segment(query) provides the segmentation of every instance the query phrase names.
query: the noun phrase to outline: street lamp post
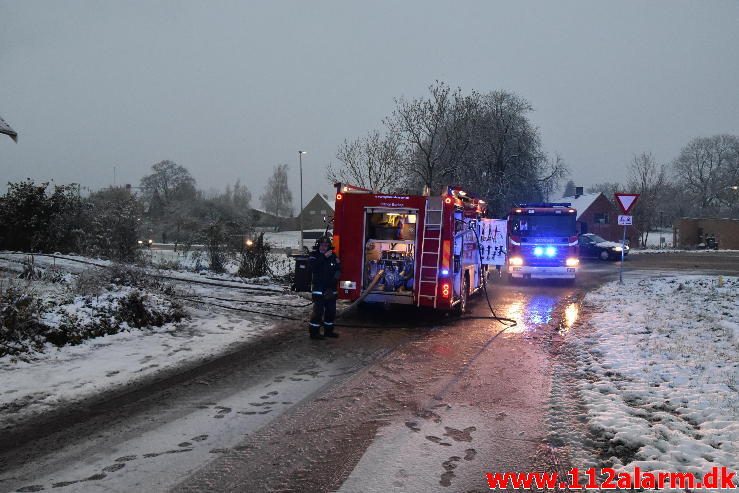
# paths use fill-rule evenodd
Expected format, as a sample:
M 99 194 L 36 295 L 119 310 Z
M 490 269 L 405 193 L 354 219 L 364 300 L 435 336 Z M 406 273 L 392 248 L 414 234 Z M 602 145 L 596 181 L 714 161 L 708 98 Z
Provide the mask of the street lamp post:
M 300 150 L 298 151 L 299 159 L 300 181 L 300 209 L 299 213 L 300 231 L 300 239 L 301 255 L 304 250 L 304 237 L 303 218 L 302 214 L 303 210 L 303 188 L 302 159 L 302 155 L 307 153 L 306 151 Z

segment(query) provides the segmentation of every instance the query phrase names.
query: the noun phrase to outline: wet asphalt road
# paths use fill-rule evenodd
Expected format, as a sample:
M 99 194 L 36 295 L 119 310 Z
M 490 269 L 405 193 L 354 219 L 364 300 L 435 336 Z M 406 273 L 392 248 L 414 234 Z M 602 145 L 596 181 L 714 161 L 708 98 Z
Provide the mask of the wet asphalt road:
M 339 341 L 308 341 L 301 326 L 282 325 L 265 339 L 207 365 L 149 386 L 49 421 L 31 440 L 4 440 L 0 445 L 0 491 L 334 491 L 353 492 L 394 491 L 487 491 L 483 472 L 553 468 L 558 459 L 550 446 L 547 413 L 552 385 L 552 365 L 562 333 L 577 328 L 580 300 L 586 291 L 617 276 L 617 263 L 586 263 L 576 286 L 552 285 L 543 282 L 511 285 L 493 277 L 488 291 L 495 312 L 518 322 L 512 329 L 486 318 L 490 309 L 479 294 L 471 305 L 471 318 L 458 320 L 410 310 L 363 311 L 344 323 L 378 325 L 373 328 L 344 327 Z M 739 267 L 739 257 L 696 254 L 683 259 L 673 256 L 633 256 L 626 269 L 703 270 L 733 274 Z

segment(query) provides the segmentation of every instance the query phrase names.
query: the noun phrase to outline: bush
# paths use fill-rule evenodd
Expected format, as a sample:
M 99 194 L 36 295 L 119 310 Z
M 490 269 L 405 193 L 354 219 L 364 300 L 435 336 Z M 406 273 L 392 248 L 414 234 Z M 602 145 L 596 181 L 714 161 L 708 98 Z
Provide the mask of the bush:
M 102 271 L 96 270 L 88 270 L 80 273 L 76 278 L 74 285 L 74 291 L 79 294 L 85 296 L 97 296 L 102 292 L 108 283 L 108 280 Z
M 271 247 L 268 243 L 264 241 L 264 233 L 261 233 L 251 244 L 244 247 L 241 253 L 240 263 L 237 275 L 241 277 L 252 278 L 266 276 L 271 273 L 269 258 Z
M 180 322 L 185 316 L 185 312 L 181 304 L 172 302 L 168 307 L 157 306 L 156 309 L 147 307 L 147 295 L 137 290 L 133 290 L 119 301 L 119 309 L 115 316 L 118 321 L 124 322 L 133 327 L 160 326 L 170 322 Z
M 43 345 L 46 339 L 44 335 L 47 329 L 41 321 L 42 308 L 42 301 L 26 286 L 16 286 L 12 285 L 0 292 L 0 356 L 7 354 L 17 354 L 34 350 L 39 350 Z
M 68 304 L 44 306 L 41 301 L 34 293 L 27 289 L 11 286 L 3 294 L 0 304 L 0 357 L 8 354 L 16 356 L 26 353 L 43 350 L 44 344 L 50 343 L 58 347 L 79 344 L 85 340 L 106 335 L 111 335 L 133 328 L 146 328 L 180 321 L 187 317 L 183 306 L 177 302 L 171 302 L 151 297 L 134 288 L 120 297 L 118 293 L 110 292 L 97 296 L 89 295 L 76 297 Z

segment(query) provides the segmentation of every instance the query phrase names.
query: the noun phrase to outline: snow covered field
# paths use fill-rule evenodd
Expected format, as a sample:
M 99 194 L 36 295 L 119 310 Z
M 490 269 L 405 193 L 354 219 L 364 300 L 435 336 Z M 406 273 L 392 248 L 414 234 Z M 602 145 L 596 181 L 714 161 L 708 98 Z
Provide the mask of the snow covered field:
M 653 277 L 632 275 L 623 286 L 610 283 L 587 295 L 583 307 L 592 315 L 586 326 L 569 334 L 569 347 L 577 360 L 580 396 L 586 410 L 584 416 L 601 464 L 629 470 L 637 466 L 645 470 L 682 471 L 704 473 L 714 466 L 726 466 L 736 471 L 739 466 L 739 279 L 694 275 Z

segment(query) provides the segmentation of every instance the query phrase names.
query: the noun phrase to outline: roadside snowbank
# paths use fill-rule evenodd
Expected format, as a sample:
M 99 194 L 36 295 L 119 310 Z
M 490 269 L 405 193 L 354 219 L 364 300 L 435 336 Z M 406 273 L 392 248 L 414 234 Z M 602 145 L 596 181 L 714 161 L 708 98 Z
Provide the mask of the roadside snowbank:
M 0 357 L 0 430 L 8 429 L 35 416 L 52 411 L 61 406 L 94 398 L 102 393 L 112 391 L 209 360 L 274 329 L 276 320 L 268 314 L 300 318 L 305 314 L 306 302 L 265 278 L 241 282 L 237 279 L 213 278 L 185 272 L 144 270 L 127 267 L 134 277 L 139 276 L 145 281 L 141 287 L 106 285 L 114 271 L 94 260 L 103 270 L 88 264 L 93 259 L 37 256 L 34 264 L 39 272 L 59 272 L 66 276 L 64 282 L 49 282 L 46 277 L 25 281 L 15 279 L 24 267 L 15 259 L 24 257 L 4 251 L 0 260 L 0 287 L 15 283 L 32 292 L 43 308 L 34 318 L 51 327 L 66 326 L 65 333 L 74 334 L 88 328 L 107 327 L 115 322 L 124 330 L 118 333 L 102 330 L 77 345 L 56 346 L 43 340 L 34 351 Z M 196 305 L 185 310 L 191 319 L 175 323 L 167 321 L 159 328 L 145 319 L 141 325 L 117 316 L 119 305 L 132 299 L 142 301 L 132 313 L 139 317 L 170 311 L 173 301 Z M 93 294 L 80 294 L 79 280 L 87 276 L 93 280 L 98 273 L 105 280 L 104 289 Z M 165 274 L 167 284 L 157 289 L 158 280 L 152 278 Z M 218 306 L 203 310 L 216 300 Z M 231 306 L 241 311 L 227 310 Z
M 16 423 L 52 410 L 62 405 L 83 401 L 99 394 L 129 385 L 162 372 L 206 360 L 226 351 L 230 348 L 256 337 L 273 327 L 274 321 L 257 315 L 250 316 L 248 322 L 239 317 L 191 309 L 192 320 L 144 329 L 137 329 L 87 340 L 78 345 L 58 348 L 49 345 L 45 352 L 28 361 L 15 361 L 9 355 L 0 359 L 0 380 L 3 384 L 0 394 L 0 430 L 10 428 Z
M 685 471 L 703 473 L 715 465 L 739 470 L 739 353 L 736 348 L 739 337 L 739 279 L 714 277 L 696 275 L 626 280 L 624 287 L 612 282 L 585 296 L 584 307 L 593 315 L 581 334 L 572 334 L 577 340 L 581 397 L 586 409 L 586 419 L 602 463 L 626 470 L 639 466 L 643 470 Z

